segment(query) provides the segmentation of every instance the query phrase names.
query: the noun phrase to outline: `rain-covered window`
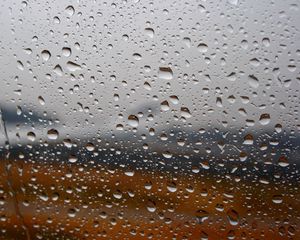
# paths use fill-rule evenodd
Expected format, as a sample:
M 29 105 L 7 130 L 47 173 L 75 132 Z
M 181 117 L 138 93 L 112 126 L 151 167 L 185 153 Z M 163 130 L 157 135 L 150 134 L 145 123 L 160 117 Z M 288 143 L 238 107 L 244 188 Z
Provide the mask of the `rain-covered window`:
M 138 239 L 206 240 L 233 239 L 271 239 L 275 240 L 300 239 L 300 124 L 299 119 L 300 93 L 300 4 L 299 0 L 124 0 L 0 0 L 0 240 L 24 240 Z

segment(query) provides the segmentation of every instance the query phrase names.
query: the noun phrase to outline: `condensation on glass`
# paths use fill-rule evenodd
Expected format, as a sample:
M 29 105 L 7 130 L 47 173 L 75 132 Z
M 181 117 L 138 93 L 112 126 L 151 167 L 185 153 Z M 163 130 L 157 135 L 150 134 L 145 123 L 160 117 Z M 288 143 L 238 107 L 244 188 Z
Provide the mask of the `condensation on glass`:
M 121 0 L 113 1 L 79 0 L 75 1 L 1 0 L 0 5 L 0 82 L 0 239 L 193 239 L 300 239 L 300 125 L 299 121 L 300 59 L 300 16 L 298 0 L 225 0 L 217 1 L 195 0 L 184 1 L 160 0 Z

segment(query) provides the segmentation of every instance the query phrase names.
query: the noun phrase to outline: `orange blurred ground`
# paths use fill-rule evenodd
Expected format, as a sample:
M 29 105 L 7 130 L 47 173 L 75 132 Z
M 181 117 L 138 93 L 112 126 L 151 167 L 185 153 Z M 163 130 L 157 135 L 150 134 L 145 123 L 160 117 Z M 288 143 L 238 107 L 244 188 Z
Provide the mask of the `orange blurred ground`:
M 298 183 L 275 183 L 263 184 L 256 181 L 244 181 L 228 176 L 221 179 L 212 176 L 198 175 L 190 176 L 148 172 L 139 172 L 135 171 L 134 176 L 127 176 L 124 170 L 97 166 L 90 168 L 78 165 L 47 164 L 29 163 L 18 161 L 10 161 L 11 167 L 7 171 L 8 161 L 2 160 L 0 167 L 0 198 L 0 239 L 150 239 L 273 239 L 300 239 L 300 207 L 299 203 L 300 193 Z M 173 192 L 168 191 L 168 186 L 176 186 L 177 191 Z M 237 221 L 237 225 L 231 225 L 230 218 Z M 208 217 L 204 222 L 199 221 L 200 217 Z M 153 207 L 151 213 L 146 207 Z M 282 203 L 276 203 L 276 199 L 282 201 Z

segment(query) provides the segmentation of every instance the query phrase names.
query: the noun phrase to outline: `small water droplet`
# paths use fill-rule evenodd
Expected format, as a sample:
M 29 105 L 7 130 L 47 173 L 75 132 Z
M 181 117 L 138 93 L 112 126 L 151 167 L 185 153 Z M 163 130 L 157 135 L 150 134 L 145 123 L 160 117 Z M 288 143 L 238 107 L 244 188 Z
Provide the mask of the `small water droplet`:
M 161 67 L 160 66 L 159 71 L 158 77 L 162 79 L 169 80 L 173 79 L 173 72 L 171 68 L 169 67 Z
M 65 8 L 65 11 L 69 16 L 73 16 L 75 12 L 75 10 L 73 6 L 70 5 Z
M 80 65 L 70 61 L 68 61 L 67 64 L 67 69 L 72 72 L 79 70 L 83 69 L 82 68 Z
M 265 113 L 266 114 L 262 114 L 260 117 L 259 121 L 261 125 L 266 125 L 270 123 L 271 118 L 269 114 Z
M 154 36 L 154 30 L 151 28 L 145 28 L 145 33 L 148 37 L 153 38 Z
M 59 134 L 59 132 L 55 129 L 50 129 L 49 131 L 48 129 L 47 136 L 50 140 L 56 140 L 58 138 Z
M 197 47 L 198 51 L 202 53 L 206 53 L 208 50 L 208 46 L 204 43 L 200 43 Z
M 51 55 L 51 53 L 47 50 L 43 50 L 41 53 L 42 58 L 44 61 L 48 61 L 50 59 Z
M 66 57 L 67 57 L 71 56 L 72 52 L 71 53 L 71 48 L 65 47 L 63 47 L 62 50 L 62 55 Z
M 128 118 L 128 124 L 132 127 L 136 127 L 134 128 L 138 127 L 139 123 L 139 118 L 138 117 L 134 115 L 130 115 Z
M 28 132 L 27 135 L 28 140 L 33 141 L 31 142 L 35 141 L 36 137 L 35 133 L 33 132 Z

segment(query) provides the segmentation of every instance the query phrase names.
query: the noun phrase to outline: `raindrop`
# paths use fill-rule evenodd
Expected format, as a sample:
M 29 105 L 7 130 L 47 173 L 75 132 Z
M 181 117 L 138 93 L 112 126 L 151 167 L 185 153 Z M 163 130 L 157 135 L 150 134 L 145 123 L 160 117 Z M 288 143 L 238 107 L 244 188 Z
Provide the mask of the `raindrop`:
M 156 211 L 156 205 L 154 201 L 150 201 L 150 199 L 147 204 L 147 210 L 152 213 Z
M 259 86 L 259 82 L 257 78 L 253 75 L 249 75 L 248 77 L 248 81 L 249 85 L 253 88 L 258 88 Z
M 73 163 L 77 162 L 78 158 L 77 159 L 76 155 L 71 154 L 70 156 L 69 154 L 68 161 L 71 163 Z
M 81 66 L 73 62 L 69 61 L 67 63 L 67 69 L 72 72 L 79 70 L 83 69 L 82 68 Z
M 161 102 L 161 109 L 162 111 L 166 111 L 170 110 L 170 109 L 168 101 L 165 101 Z
M 145 28 L 145 32 L 146 36 L 147 36 L 151 38 L 155 37 L 154 36 L 154 30 L 151 28 Z
M 238 212 L 234 211 L 236 210 L 231 209 L 227 211 L 227 216 L 231 225 L 234 226 L 238 224 L 239 222 L 239 216 Z
M 36 137 L 35 133 L 33 132 L 28 132 L 27 135 L 28 140 L 33 141 L 31 142 L 35 141 Z
M 70 5 L 65 8 L 65 11 L 69 16 L 73 16 L 75 12 L 75 10 L 73 6 Z
M 188 108 L 186 107 L 181 107 L 180 111 L 182 111 L 180 113 L 182 117 L 187 118 L 191 118 L 192 116 Z
M 260 117 L 259 121 L 261 125 L 268 125 L 270 122 L 271 118 L 269 114 L 265 113 L 266 114 L 262 114 Z
M 171 68 L 169 67 L 161 67 L 160 66 L 159 71 L 158 77 L 162 79 L 169 80 L 173 79 L 173 72 Z
M 50 140 L 56 140 L 58 138 L 59 134 L 57 130 L 55 129 L 50 129 L 49 131 L 48 129 L 47 136 Z
M 48 61 L 50 59 L 51 55 L 49 51 L 47 50 L 43 50 L 41 53 L 42 58 L 44 61 Z
M 45 105 L 45 101 L 41 95 L 40 97 L 39 95 L 38 100 L 41 106 L 42 104 L 42 106 Z
M 24 70 L 24 66 L 22 62 L 21 61 L 17 61 L 17 68 L 22 71 Z
M 227 77 L 228 80 L 232 82 L 235 81 L 236 81 L 237 77 L 235 72 L 231 72 L 233 73 L 230 73 Z
M 179 100 L 177 96 L 173 95 L 172 94 L 169 98 L 171 103 L 175 105 L 177 105 L 179 102 Z
M 134 115 L 130 115 L 128 118 L 128 124 L 132 127 L 136 127 L 134 128 L 138 127 L 139 123 L 139 118 L 138 117 Z
M 204 53 L 206 53 L 208 50 L 208 46 L 204 43 L 200 43 L 197 47 L 199 52 Z
M 142 56 L 140 54 L 136 53 L 133 54 L 134 59 L 138 61 L 142 59 Z
M 62 55 L 66 57 L 67 57 L 71 56 L 72 52 L 71 53 L 71 48 L 65 47 L 63 47 L 62 50 Z
M 57 64 L 54 68 L 53 70 L 58 76 L 62 76 L 63 75 L 63 71 L 60 65 Z
M 183 42 L 189 49 L 191 46 L 191 39 L 187 37 L 186 37 L 184 39 L 183 37 Z

